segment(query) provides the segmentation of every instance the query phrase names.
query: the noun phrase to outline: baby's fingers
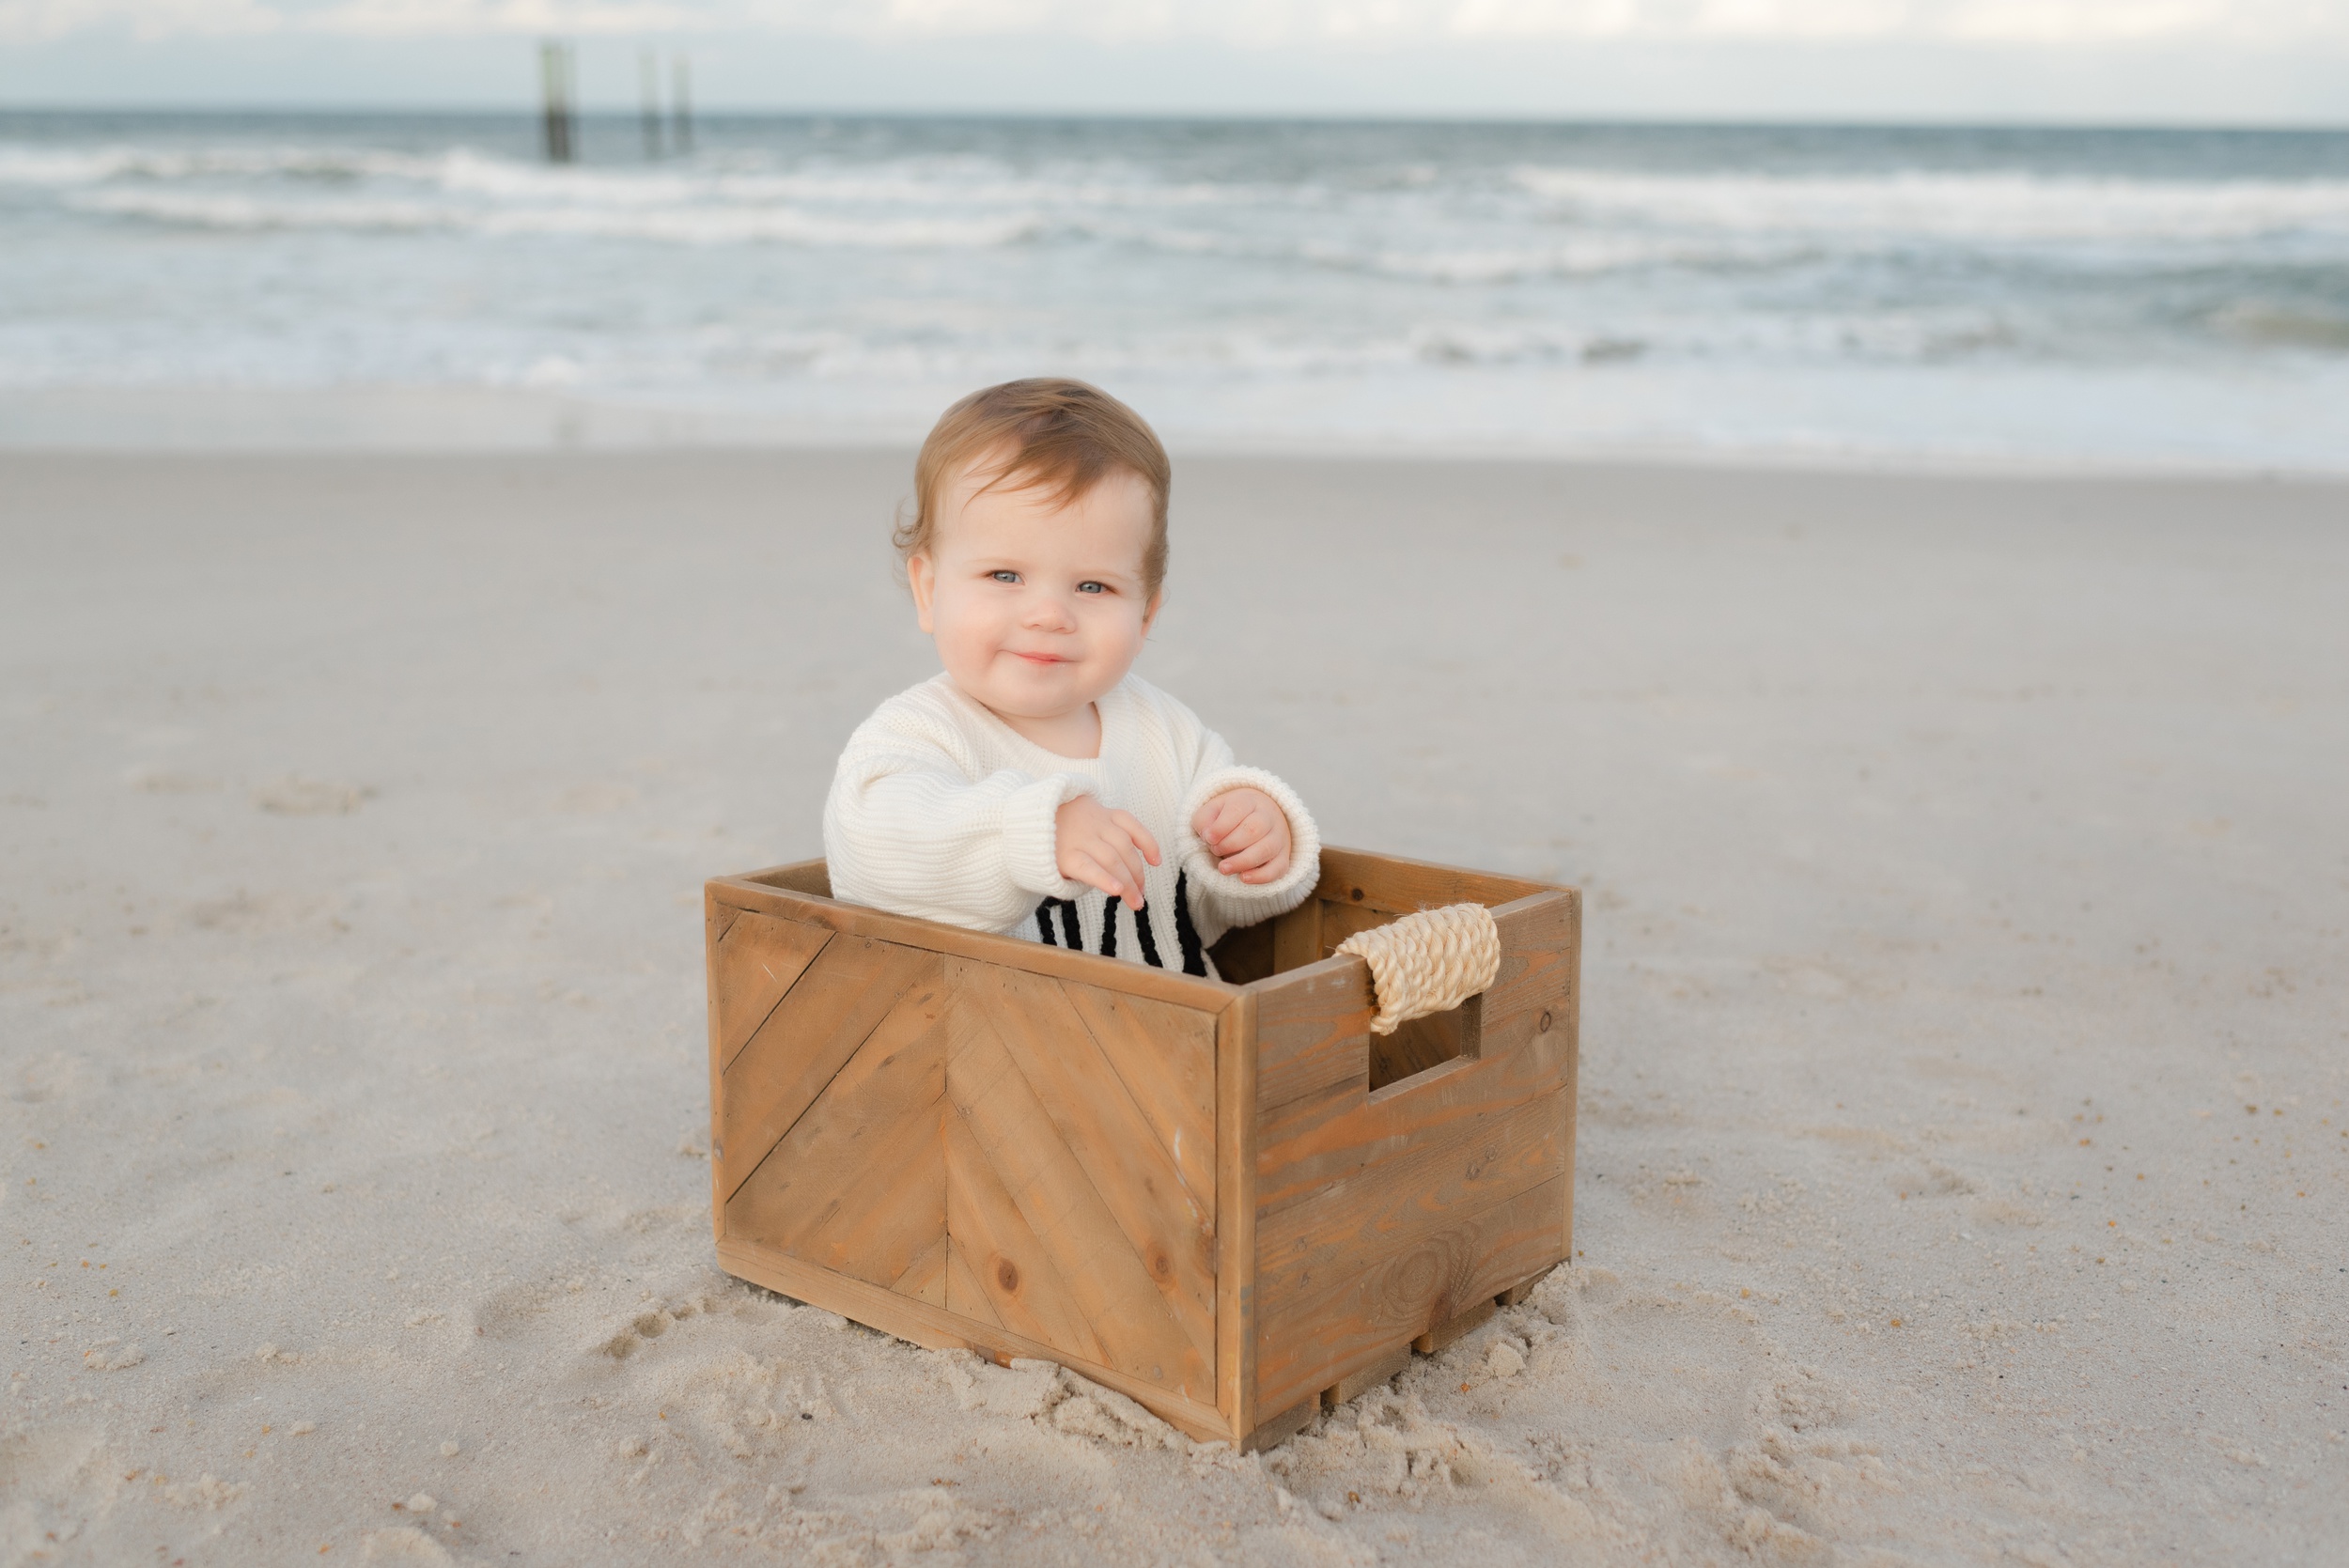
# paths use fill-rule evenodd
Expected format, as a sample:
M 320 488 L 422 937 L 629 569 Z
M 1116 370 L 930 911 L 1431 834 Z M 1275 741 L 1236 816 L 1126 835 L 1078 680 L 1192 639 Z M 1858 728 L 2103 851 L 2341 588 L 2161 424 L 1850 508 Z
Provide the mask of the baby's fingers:
M 1283 846 L 1275 840 L 1268 836 L 1218 862 L 1218 870 L 1227 875 L 1241 876 L 1259 869 L 1270 862 Z
M 1192 827 L 1198 837 L 1211 845 L 1216 844 L 1230 828 L 1246 814 L 1245 804 L 1232 793 L 1227 792 L 1211 800 L 1201 807 L 1194 816 Z
M 1161 863 L 1161 853 L 1156 839 L 1141 822 L 1125 810 L 1112 810 L 1111 819 L 1118 827 L 1123 830 L 1149 864 L 1154 866 Z
M 1070 857 L 1071 863 L 1068 874 L 1071 879 L 1081 882 L 1109 895 L 1121 895 L 1125 891 L 1125 879 L 1108 869 L 1088 852 L 1073 851 Z

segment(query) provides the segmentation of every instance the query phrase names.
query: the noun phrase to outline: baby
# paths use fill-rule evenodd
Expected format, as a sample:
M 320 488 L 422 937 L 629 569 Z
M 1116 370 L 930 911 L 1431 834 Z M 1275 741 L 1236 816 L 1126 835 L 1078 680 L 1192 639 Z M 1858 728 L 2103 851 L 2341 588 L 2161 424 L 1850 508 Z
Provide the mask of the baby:
M 907 914 L 1201 975 L 1214 973 L 1206 950 L 1228 929 L 1260 922 L 1301 904 L 1318 879 L 1318 831 L 1296 793 L 1269 772 L 1236 766 L 1232 748 L 1180 702 L 1128 673 L 1163 599 L 1170 464 L 1154 432 L 1127 406 L 1084 382 L 1055 379 L 1012 381 L 968 396 L 941 416 L 917 458 L 915 511 L 895 534 L 922 629 L 934 637 L 943 673 L 886 701 L 849 737 L 826 805 L 823 834 L 835 897 Z

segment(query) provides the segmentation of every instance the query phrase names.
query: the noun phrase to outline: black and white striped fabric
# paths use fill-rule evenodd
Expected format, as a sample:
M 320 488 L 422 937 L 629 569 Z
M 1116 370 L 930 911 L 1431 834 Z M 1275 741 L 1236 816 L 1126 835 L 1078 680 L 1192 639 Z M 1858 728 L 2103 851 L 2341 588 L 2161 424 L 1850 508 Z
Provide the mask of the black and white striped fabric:
M 1164 898 L 1137 911 L 1125 906 L 1119 895 L 1097 896 L 1082 901 L 1097 905 L 1090 923 L 1096 928 L 1088 935 L 1082 902 L 1048 897 L 1037 906 L 1034 915 L 1035 938 L 1040 943 L 1112 957 L 1130 955 L 1154 968 L 1175 968 L 1187 975 L 1208 976 L 1215 974 L 1191 913 L 1188 873 L 1177 871 L 1171 911 L 1163 909 Z M 1167 945 L 1158 925 L 1162 918 L 1172 926 L 1173 943 Z M 1131 950 L 1121 949 L 1121 941 L 1130 938 Z

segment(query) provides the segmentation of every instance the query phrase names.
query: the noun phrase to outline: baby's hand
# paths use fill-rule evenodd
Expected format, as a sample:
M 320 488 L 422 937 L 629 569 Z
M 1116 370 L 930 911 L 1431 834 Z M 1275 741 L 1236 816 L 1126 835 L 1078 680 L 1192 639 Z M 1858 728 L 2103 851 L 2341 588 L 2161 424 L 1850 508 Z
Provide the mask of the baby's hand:
M 1280 805 L 1268 794 L 1249 786 L 1219 793 L 1200 808 L 1191 824 L 1193 831 L 1218 860 L 1218 870 L 1252 885 L 1278 880 L 1289 868 L 1291 837 L 1289 822 Z
M 1144 862 L 1155 867 L 1162 862 L 1159 848 L 1147 830 L 1128 813 L 1105 807 L 1091 795 L 1079 795 L 1061 805 L 1056 812 L 1056 866 L 1062 877 L 1085 883 L 1122 900 L 1137 910 L 1144 906 Z

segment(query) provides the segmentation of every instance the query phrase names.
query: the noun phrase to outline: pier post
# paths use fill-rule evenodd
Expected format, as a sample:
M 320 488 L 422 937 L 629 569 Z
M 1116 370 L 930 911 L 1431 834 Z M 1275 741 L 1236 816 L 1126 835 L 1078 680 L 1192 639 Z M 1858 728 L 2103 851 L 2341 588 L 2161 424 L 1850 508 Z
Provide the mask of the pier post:
M 550 163 L 570 163 L 574 158 L 574 123 L 573 106 L 574 63 L 570 48 L 564 43 L 549 40 L 542 42 L 540 54 L 545 152 Z
M 690 85 L 690 64 L 686 55 L 678 54 L 672 58 L 672 143 L 678 155 L 690 153 L 693 142 Z
M 646 160 L 659 161 L 662 156 L 662 129 L 660 101 L 657 54 L 652 49 L 640 51 L 640 117 Z

